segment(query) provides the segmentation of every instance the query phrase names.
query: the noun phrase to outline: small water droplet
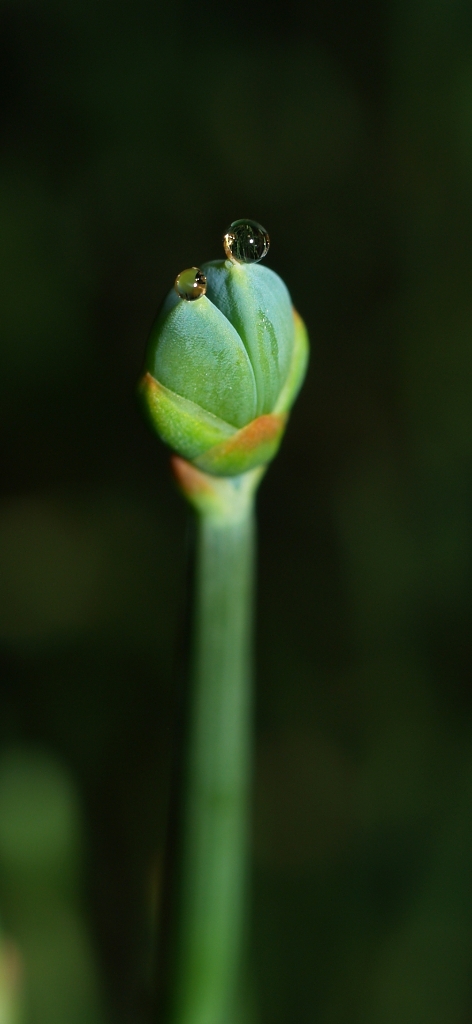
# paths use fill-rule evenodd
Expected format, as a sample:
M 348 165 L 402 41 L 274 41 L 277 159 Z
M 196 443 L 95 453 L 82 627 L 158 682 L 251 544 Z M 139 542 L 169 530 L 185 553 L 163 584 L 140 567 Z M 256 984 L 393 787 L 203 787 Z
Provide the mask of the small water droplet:
M 192 267 L 182 271 L 176 278 L 174 286 L 177 293 L 181 298 L 187 301 L 193 301 L 202 297 L 206 293 L 207 285 L 207 281 L 206 277 L 200 269 L 196 267 Z
M 226 255 L 232 262 L 247 263 L 259 262 L 268 253 L 270 241 L 267 231 L 257 222 L 245 219 L 241 219 L 232 223 L 223 238 L 223 242 Z

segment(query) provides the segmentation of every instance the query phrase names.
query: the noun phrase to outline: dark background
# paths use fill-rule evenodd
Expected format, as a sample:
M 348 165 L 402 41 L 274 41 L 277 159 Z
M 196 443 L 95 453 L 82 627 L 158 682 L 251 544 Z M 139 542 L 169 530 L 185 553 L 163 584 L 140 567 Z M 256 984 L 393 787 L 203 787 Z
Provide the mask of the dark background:
M 182 633 L 189 548 L 187 512 L 170 479 L 167 453 L 143 422 L 134 394 L 152 317 L 179 270 L 222 255 L 221 236 L 231 220 L 248 215 L 266 224 L 273 241 L 267 263 L 283 277 L 311 332 L 311 367 L 280 454 L 260 490 L 253 939 L 254 1019 L 262 1024 L 468 1024 L 472 1019 L 472 692 L 471 688 L 472 308 L 472 8 L 465 0 L 395 0 L 270 4 L 188 3 L 22 0 L 0 5 L 1 472 L 0 537 L 0 636 L 2 647 L 0 794 L 0 923 L 24 965 L 26 1024 L 150 1023 L 152 920 L 159 889 L 172 737 L 173 668 Z

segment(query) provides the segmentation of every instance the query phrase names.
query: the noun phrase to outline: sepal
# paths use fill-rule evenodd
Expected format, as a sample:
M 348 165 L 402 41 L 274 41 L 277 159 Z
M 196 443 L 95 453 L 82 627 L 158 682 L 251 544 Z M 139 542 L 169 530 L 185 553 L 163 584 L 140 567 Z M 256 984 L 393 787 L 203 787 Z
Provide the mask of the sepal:
M 270 462 L 278 450 L 283 434 L 287 418 L 287 414 L 268 414 L 257 418 L 232 436 L 206 451 L 193 460 L 195 465 L 204 472 L 220 476 L 229 476 L 238 475 Z
M 297 311 L 293 308 L 294 326 L 294 342 L 291 360 L 286 380 L 274 406 L 274 413 L 288 413 L 292 406 L 304 381 L 307 369 L 309 357 L 309 347 L 308 334 L 304 323 Z
M 234 427 L 205 410 L 193 402 L 178 395 L 160 383 L 148 371 L 141 380 L 139 389 L 148 418 L 153 428 L 166 444 L 177 451 L 186 459 L 194 459 L 206 451 L 226 441 L 233 435 L 239 433 Z

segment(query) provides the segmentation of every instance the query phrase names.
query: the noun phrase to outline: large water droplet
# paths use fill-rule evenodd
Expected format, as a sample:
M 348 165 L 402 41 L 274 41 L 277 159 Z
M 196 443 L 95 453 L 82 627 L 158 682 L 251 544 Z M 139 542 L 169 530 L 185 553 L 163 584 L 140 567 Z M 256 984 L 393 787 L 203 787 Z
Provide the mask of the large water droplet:
M 224 249 L 227 256 L 232 262 L 251 263 L 260 261 L 268 253 L 270 241 L 267 231 L 257 222 L 245 219 L 241 219 L 232 223 L 223 238 Z
M 197 267 L 192 267 L 182 271 L 176 278 L 174 286 L 177 293 L 181 298 L 187 301 L 192 301 L 200 298 L 206 293 L 207 285 L 207 279 L 203 272 Z

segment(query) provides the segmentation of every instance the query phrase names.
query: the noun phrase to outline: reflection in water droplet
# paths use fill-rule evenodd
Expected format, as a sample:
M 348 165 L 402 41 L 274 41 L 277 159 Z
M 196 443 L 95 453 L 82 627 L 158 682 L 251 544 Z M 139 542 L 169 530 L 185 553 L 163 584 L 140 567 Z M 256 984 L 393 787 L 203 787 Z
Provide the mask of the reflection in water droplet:
M 192 267 L 182 271 L 176 278 L 174 286 L 177 293 L 183 300 L 192 301 L 200 298 L 206 293 L 207 285 L 207 281 L 206 277 L 200 269 L 196 267 Z
M 245 219 L 240 219 L 231 224 L 223 239 L 224 248 L 227 256 L 232 262 L 251 263 L 260 261 L 268 253 L 270 241 L 267 231 L 257 222 Z

